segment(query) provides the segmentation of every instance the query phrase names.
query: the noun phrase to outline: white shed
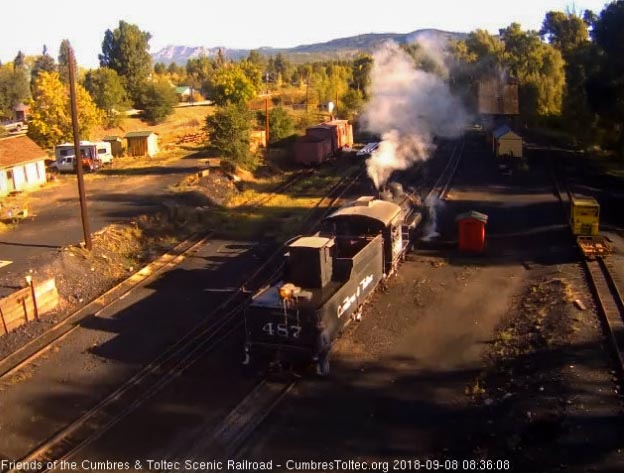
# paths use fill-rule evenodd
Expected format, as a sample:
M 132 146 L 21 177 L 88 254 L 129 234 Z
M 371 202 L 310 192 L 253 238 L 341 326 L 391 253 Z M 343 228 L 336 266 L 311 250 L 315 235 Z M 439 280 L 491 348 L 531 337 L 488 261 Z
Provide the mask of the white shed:
M 46 179 L 45 161 L 48 157 L 45 151 L 41 148 L 33 141 L 24 135 L 0 139 L 0 196 L 6 195 L 15 191 L 20 191 L 36 187 L 45 183 Z
M 512 131 L 510 127 L 506 125 L 503 125 L 493 131 L 493 141 L 494 151 L 497 157 L 506 156 L 519 158 L 523 158 L 523 143 L 522 139 L 519 135 Z

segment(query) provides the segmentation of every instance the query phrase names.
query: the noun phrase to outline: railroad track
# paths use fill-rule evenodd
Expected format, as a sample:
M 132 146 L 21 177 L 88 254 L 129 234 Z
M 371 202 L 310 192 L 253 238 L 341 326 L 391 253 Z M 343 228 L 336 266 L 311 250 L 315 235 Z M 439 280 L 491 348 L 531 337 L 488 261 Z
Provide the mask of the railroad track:
M 130 277 L 52 326 L 39 336 L 0 360 L 0 381 L 12 375 L 45 354 L 56 344 L 60 342 L 80 327 L 80 322 L 89 317 L 95 316 L 110 307 L 120 299 L 127 297 L 132 290 L 153 280 L 167 270 L 179 264 L 187 257 L 206 244 L 209 239 L 214 235 L 214 230 L 204 234 L 195 234 L 180 243 L 163 255 L 134 274 Z M 259 199 L 242 204 L 251 207 L 257 207 L 265 204 L 297 183 L 315 171 L 309 170 L 302 170 L 294 174 L 267 195 Z
M 585 264 L 595 298 L 609 339 L 613 347 L 614 351 L 620 369 L 624 374 L 624 300 L 622 296 L 621 286 L 621 282 L 614 273 L 608 260 L 600 256 L 594 260 L 586 260 Z
M 450 157 L 445 166 L 442 172 L 426 196 L 425 202 L 435 199 L 444 200 L 447 196 L 454 177 L 462 158 L 465 145 L 465 137 L 462 137 L 461 141 L 455 144 Z
M 304 169 L 293 173 L 291 176 L 269 193 L 258 198 L 244 203 L 239 207 L 257 207 L 265 204 L 269 202 L 278 195 L 284 192 L 305 178 L 317 172 L 315 169 Z
M 274 280 L 281 272 L 283 249 L 281 245 L 238 289 L 234 291 L 200 323 L 168 349 L 87 412 L 60 430 L 20 460 L 20 464 L 25 466 L 6 470 L 12 473 L 23 471 L 37 472 L 52 471 L 54 462 L 69 459 L 87 445 L 96 440 L 125 417 L 156 394 L 197 361 L 215 348 L 243 327 L 242 312 L 249 298 L 249 294 L 268 282 Z M 315 209 L 321 211 L 321 219 L 361 175 L 361 168 L 358 172 L 344 176 L 318 203 Z M 245 410 L 249 425 L 258 425 L 264 418 L 252 403 L 241 404 L 239 413 Z M 290 389 L 264 392 L 270 384 L 265 380 L 254 391 L 257 397 L 262 396 L 270 400 L 276 391 L 281 393 L 276 402 Z M 223 444 L 238 444 L 249 435 L 246 427 L 236 434 L 224 437 Z M 304 224 L 309 225 L 316 214 L 312 212 Z M 41 465 L 38 469 L 29 468 L 28 465 Z M 233 422 L 229 416 L 225 422 Z M 200 240 L 193 248 L 204 241 Z
M 598 308 L 600 318 L 608 339 L 611 344 L 620 372 L 624 375 L 624 304 L 622 282 L 612 269 L 612 265 L 607 257 L 599 256 L 591 259 L 585 257 L 583 262 L 593 295 Z M 569 210 L 568 205 L 574 195 L 567 184 L 559 179 L 551 161 L 551 172 L 556 194 L 564 210 L 566 217 L 569 223 Z
M 180 264 L 184 259 L 204 245 L 214 233 L 210 233 L 203 235 L 194 235 L 177 245 L 159 258 L 146 266 L 118 285 L 98 297 L 70 315 L 52 326 L 39 336 L 0 360 L 0 380 L 8 377 L 37 359 L 48 351 L 54 346 L 80 327 L 80 322 L 89 317 L 96 316 L 119 300 L 128 296 L 134 289 L 151 281 L 168 269 Z
M 297 379 L 283 380 L 274 380 L 263 379 L 228 415 L 215 429 L 201 436 L 204 440 L 198 442 L 191 451 L 185 451 L 179 458 L 181 463 L 187 459 L 199 461 L 206 458 L 225 459 L 237 458 L 244 446 L 246 441 L 287 395 L 297 385 Z M 443 171 L 430 191 L 428 195 L 444 198 L 448 192 L 458 166 L 461 160 L 465 141 L 463 140 L 455 146 Z M 337 201 L 348 191 L 352 184 L 360 178 L 365 171 L 364 165 L 356 172 L 354 180 L 341 180 L 317 206 L 320 213 L 319 220 L 329 212 Z M 183 470 L 191 472 L 199 470 Z

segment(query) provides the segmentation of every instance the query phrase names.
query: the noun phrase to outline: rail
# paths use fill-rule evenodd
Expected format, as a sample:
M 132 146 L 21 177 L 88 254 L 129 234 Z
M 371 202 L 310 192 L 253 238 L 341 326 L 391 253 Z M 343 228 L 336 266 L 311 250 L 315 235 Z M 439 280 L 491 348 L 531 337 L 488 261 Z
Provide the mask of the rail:
M 454 178 L 455 174 L 463 156 L 463 152 L 465 144 L 465 137 L 462 137 L 460 142 L 455 144 L 451 155 L 442 172 L 426 196 L 425 201 L 426 202 L 433 198 L 442 200 L 446 198 L 450 189 L 451 184 Z
M 591 258 L 584 258 L 583 262 L 590 285 L 606 335 L 612 347 L 620 372 L 624 375 L 624 300 L 622 296 L 621 283 L 614 273 L 608 258 L 601 256 Z M 573 197 L 573 193 L 565 181 L 559 179 L 551 160 L 551 175 L 555 189 L 555 193 L 562 206 L 571 231 L 568 205 Z

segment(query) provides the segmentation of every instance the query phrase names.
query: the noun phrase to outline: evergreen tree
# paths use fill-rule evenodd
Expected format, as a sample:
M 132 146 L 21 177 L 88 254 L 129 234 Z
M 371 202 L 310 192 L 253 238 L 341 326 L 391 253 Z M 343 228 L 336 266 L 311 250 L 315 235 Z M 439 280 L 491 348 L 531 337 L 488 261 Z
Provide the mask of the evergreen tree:
M 8 65 L 4 65 L 0 67 L 0 116 L 13 116 L 13 108 L 21 102 L 25 102 L 29 98 L 30 92 L 29 84 L 25 72 L 22 68 L 15 68 Z
M 53 58 L 47 53 L 47 48 L 44 44 L 42 54 L 37 57 L 32 68 L 31 73 L 31 89 L 34 88 L 34 85 L 37 80 L 39 74 L 43 72 L 57 72 L 57 67 Z
M 242 104 L 228 104 L 217 109 L 214 114 L 207 116 L 206 121 L 206 129 L 209 135 L 211 145 L 236 164 L 244 165 L 248 163 L 249 153 L 251 125 L 253 117 L 248 108 Z
M 69 84 L 69 60 L 70 56 L 69 52 L 71 46 L 69 40 L 65 39 L 61 42 L 59 50 L 58 61 L 58 70 L 61 81 L 65 84 Z M 74 70 L 77 71 L 78 70 L 77 65 L 75 58 L 74 59 Z
M 105 113 L 105 123 L 107 127 L 113 127 L 119 125 L 122 117 L 122 112 L 126 110 L 129 105 L 127 95 L 122 83 L 122 80 L 114 70 L 103 67 L 95 70 L 88 71 L 85 76 L 84 85 L 96 104 Z
M 165 80 L 158 80 L 160 81 L 151 82 L 144 86 L 144 89 L 141 95 L 141 106 L 143 110 L 143 117 L 149 124 L 157 124 L 163 122 L 167 117 L 173 113 L 173 106 L 178 103 L 178 98 L 173 87 Z
M 13 66 L 15 70 L 22 69 L 24 68 L 25 64 L 25 55 L 23 54 L 21 50 L 20 50 L 16 56 L 13 62 Z
M 102 46 L 102 52 L 99 56 L 100 65 L 114 70 L 123 78 L 125 87 L 132 101 L 136 103 L 140 102 L 142 89 L 152 70 L 151 59 L 149 52 L 149 41 L 151 37 L 150 33 L 141 31 L 137 25 L 131 24 L 122 20 L 114 31 L 106 30 Z

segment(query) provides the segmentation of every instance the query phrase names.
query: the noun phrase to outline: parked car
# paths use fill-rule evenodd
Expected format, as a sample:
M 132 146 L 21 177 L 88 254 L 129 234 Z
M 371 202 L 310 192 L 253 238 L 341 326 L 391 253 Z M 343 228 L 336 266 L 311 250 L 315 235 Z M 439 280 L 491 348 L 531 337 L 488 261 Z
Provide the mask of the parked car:
M 50 165 L 50 169 L 55 170 L 62 173 L 67 173 L 76 172 L 76 160 L 74 156 L 67 156 L 69 157 L 64 157 Z M 101 162 L 98 158 L 94 159 L 89 157 L 83 156 L 82 161 L 83 170 L 86 172 L 94 172 L 101 167 Z
M 21 121 L 13 120 L 7 120 L 9 121 L 4 121 L 2 122 L 2 126 L 6 132 L 12 133 L 16 133 L 21 131 L 25 124 Z

